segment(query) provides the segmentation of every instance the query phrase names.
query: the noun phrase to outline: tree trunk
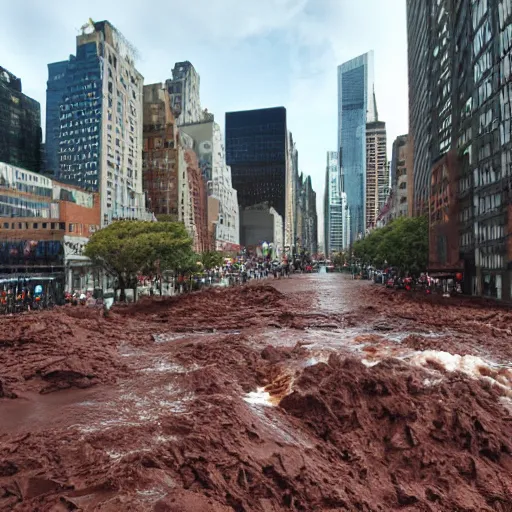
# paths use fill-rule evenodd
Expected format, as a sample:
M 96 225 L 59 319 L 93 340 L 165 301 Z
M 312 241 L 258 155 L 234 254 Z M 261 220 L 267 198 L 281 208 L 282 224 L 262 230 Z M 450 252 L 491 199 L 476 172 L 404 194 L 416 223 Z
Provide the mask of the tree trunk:
M 124 278 L 120 276 L 118 281 L 120 281 L 118 283 L 120 291 L 120 299 L 119 297 L 120 302 L 126 302 L 126 292 L 125 294 L 126 284 Z

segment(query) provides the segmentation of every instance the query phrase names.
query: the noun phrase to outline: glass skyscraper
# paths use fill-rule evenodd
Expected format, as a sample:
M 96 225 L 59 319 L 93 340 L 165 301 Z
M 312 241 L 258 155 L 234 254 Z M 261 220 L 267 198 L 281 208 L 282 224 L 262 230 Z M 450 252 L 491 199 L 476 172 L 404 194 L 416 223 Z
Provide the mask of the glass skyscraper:
M 266 202 L 278 212 L 284 219 L 286 215 L 287 139 L 286 108 L 282 107 L 233 112 L 226 113 L 226 157 L 227 163 L 231 168 L 233 186 L 238 192 L 239 203 L 242 208 L 249 207 Z
M 373 64 L 373 50 L 346 62 L 338 67 L 338 144 L 342 174 L 343 190 L 346 194 L 350 215 L 350 242 L 364 235 L 366 227 L 365 196 L 366 186 L 366 123 L 375 121 L 376 113 L 373 98 L 374 77 Z

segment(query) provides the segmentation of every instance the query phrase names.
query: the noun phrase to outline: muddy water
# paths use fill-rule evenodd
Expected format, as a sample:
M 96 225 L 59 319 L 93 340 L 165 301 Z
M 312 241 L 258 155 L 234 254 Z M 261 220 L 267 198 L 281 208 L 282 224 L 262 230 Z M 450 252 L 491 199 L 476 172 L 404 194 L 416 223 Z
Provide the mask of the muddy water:
M 115 353 L 126 367 L 115 384 L 43 394 L 23 392 L 17 400 L 0 399 L 0 455 L 13 460 L 2 469 L 5 473 L 19 466 L 15 479 L 35 474 L 26 460 L 38 457 L 45 462 L 46 477 L 74 486 L 77 492 L 70 497 L 73 506 L 83 510 L 129 510 L 154 511 L 154 502 L 179 489 L 193 489 L 196 498 L 203 490 L 236 510 L 282 510 L 277 497 L 269 506 L 268 496 L 282 496 L 284 482 L 306 482 L 295 495 L 312 501 L 291 510 L 322 510 L 321 503 L 357 510 L 363 505 L 347 496 L 337 501 L 338 481 L 350 482 L 351 492 L 382 505 L 395 490 L 388 483 L 387 459 L 377 464 L 384 430 L 397 422 L 363 415 L 382 399 L 382 409 L 397 417 L 411 418 L 407 411 L 394 410 L 394 403 L 413 402 L 431 416 L 414 424 L 417 430 L 445 420 L 439 411 L 429 411 L 430 397 L 422 404 L 422 394 L 407 394 L 404 374 L 412 378 L 407 385 L 434 391 L 456 371 L 500 389 L 503 409 L 511 406 L 512 369 L 500 349 L 504 344 L 485 343 L 492 327 L 488 311 L 477 312 L 484 319 L 471 327 L 470 337 L 460 316 L 476 317 L 474 311 L 457 310 L 448 322 L 442 315 L 448 308 L 394 301 L 398 295 L 382 295 L 378 286 L 337 274 L 321 273 L 269 281 L 284 297 L 270 289 L 227 291 L 203 300 L 207 295 L 188 296 L 171 305 L 148 304 L 132 315 L 116 316 L 98 326 L 108 334 L 127 333 Z M 353 446 L 355 460 L 369 460 L 354 474 L 363 475 L 377 467 L 381 473 L 361 487 L 347 470 L 348 446 Z M 443 390 L 443 400 L 459 414 L 467 414 L 451 394 L 451 384 Z M 487 395 L 479 418 L 500 419 Z M 359 427 L 342 432 L 343 423 L 323 428 L 324 421 L 359 421 Z M 114 486 L 116 498 L 128 499 L 100 508 L 114 495 L 101 490 L 103 485 Z M 434 453 L 437 449 L 426 429 L 421 446 Z M 16 500 L 10 490 L 0 501 L 8 510 Z M 282 467 L 285 474 L 270 484 L 273 468 Z M 398 431 L 388 431 L 389 441 L 401 447 Z M 303 465 L 314 482 L 297 478 Z M 326 441 L 328 431 L 349 437 Z M 388 485 L 380 498 L 372 496 L 379 485 Z M 261 500 L 247 484 L 257 480 Z M 347 365 L 341 369 L 332 354 L 340 355 Z M 338 454 L 333 448 L 340 441 L 341 462 L 333 463 Z M 461 488 L 461 505 L 466 494 L 459 480 L 451 489 Z M 56 490 L 47 503 L 58 503 L 61 497 Z M 386 384 L 395 396 L 379 396 Z M 14 484 L 0 475 L 0 488 Z M 320 394 L 317 389 L 332 380 L 333 385 Z M 368 455 L 369 440 L 379 449 Z M 196 506 L 196 510 L 226 510 L 219 508 Z M 364 381 L 366 392 L 351 385 Z M 311 381 L 313 390 L 308 399 L 306 383 Z M 387 505 L 366 510 L 395 510 Z M 471 402 L 469 414 L 474 415 L 477 406 Z M 446 501 L 443 510 L 457 510 Z M 30 501 L 22 510 L 36 510 Z M 401 366 L 390 366 L 389 360 L 399 361 Z M 325 412 L 341 406 L 336 415 Z M 317 495 L 318 489 L 326 493 L 321 500 Z M 443 445 L 440 456 L 452 445 Z M 327 410 L 321 406 L 332 399 Z M 377 392 L 367 397 L 370 388 Z
M 365 365 L 372 366 L 387 358 L 396 358 L 414 365 L 432 369 L 434 382 L 443 377 L 434 371 L 442 367 L 449 371 L 461 371 L 475 378 L 485 378 L 506 390 L 506 396 L 512 397 L 512 365 L 494 363 L 492 354 L 469 356 L 461 356 L 441 350 L 418 351 L 401 343 L 409 336 L 436 339 L 454 336 L 454 329 L 436 324 L 430 332 L 414 330 L 414 321 L 406 329 L 400 324 L 383 325 L 390 317 L 385 308 L 376 313 L 371 303 L 360 301 L 360 291 L 376 286 L 369 282 L 352 280 L 349 276 L 323 272 L 269 281 L 275 288 L 300 304 L 305 303 L 301 315 L 321 315 L 313 324 L 321 326 L 302 329 L 267 327 L 244 332 L 251 346 L 293 347 L 299 345 L 307 351 L 303 359 L 287 363 L 289 375 L 301 368 L 327 361 L 331 353 L 359 357 Z M 179 364 L 167 353 L 166 344 L 182 343 L 221 339 L 225 334 L 239 335 L 243 332 L 231 330 L 223 332 L 161 333 L 154 335 L 155 346 L 142 349 L 124 343 L 119 350 L 131 373 L 131 378 L 111 387 L 97 387 L 85 390 L 68 390 L 44 395 L 27 393 L 16 401 L 1 401 L 0 432 L 43 430 L 57 425 L 91 431 L 125 425 L 138 425 L 158 419 L 159 415 L 171 411 L 184 415 L 187 410 L 187 403 L 192 397 L 179 387 L 179 375 L 200 369 L 197 363 L 185 366 Z M 246 395 L 247 402 L 253 405 L 276 404 L 267 390 L 260 388 Z M 344 319 L 355 313 L 359 316 L 356 327 L 344 325 Z

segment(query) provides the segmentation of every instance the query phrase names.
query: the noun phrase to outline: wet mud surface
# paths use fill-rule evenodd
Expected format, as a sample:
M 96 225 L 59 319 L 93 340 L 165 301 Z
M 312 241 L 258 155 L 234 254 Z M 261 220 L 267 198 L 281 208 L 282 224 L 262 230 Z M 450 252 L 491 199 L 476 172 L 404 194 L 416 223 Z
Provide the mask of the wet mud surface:
M 512 511 L 512 312 L 483 302 L 405 294 L 333 274 L 313 274 L 234 289 L 218 289 L 179 298 L 147 299 L 135 306 L 116 307 L 106 318 L 98 311 L 70 307 L 38 314 L 0 319 L 0 510 L 31 511 L 262 511 Z

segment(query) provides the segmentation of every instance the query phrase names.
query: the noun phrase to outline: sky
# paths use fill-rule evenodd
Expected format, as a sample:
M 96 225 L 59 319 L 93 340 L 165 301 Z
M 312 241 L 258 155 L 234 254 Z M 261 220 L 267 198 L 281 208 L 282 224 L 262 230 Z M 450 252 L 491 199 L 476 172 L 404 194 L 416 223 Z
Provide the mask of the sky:
M 288 128 L 292 131 L 299 154 L 299 171 L 311 176 L 317 199 L 320 239 L 323 232 L 323 196 L 327 151 L 335 151 L 337 143 L 337 65 L 370 50 L 374 50 L 376 93 L 379 119 L 386 122 L 389 159 L 393 140 L 399 135 L 407 133 L 408 122 L 406 17 L 405 0 L 263 0 L 256 2 L 238 0 L 191 0 L 187 3 L 175 0 L 154 4 L 133 0 L 90 0 L 83 2 L 68 0 L 16 0 L 16 8 L 4 9 L 0 37 L 0 65 L 22 79 L 23 92 L 41 102 L 44 124 L 47 71 L 47 63 L 65 60 L 76 51 L 76 36 L 90 17 L 95 21 L 110 20 L 138 50 L 137 67 L 148 83 L 162 82 L 169 78 L 175 62 L 189 60 L 201 76 L 201 103 L 224 128 L 224 112 L 279 106 L 287 107 Z

